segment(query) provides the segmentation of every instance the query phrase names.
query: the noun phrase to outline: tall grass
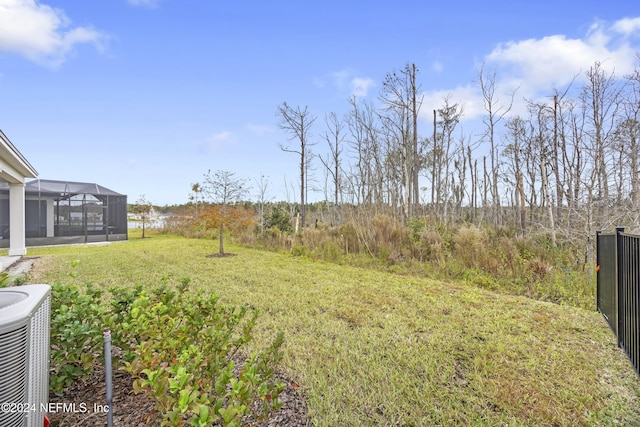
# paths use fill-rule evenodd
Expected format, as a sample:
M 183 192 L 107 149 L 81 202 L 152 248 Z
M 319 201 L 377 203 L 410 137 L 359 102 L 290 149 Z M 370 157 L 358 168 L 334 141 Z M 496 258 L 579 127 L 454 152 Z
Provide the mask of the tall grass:
M 496 291 L 595 310 L 595 271 L 592 265 L 586 265 L 571 242 L 562 242 L 554 248 L 545 234 L 533 235 L 526 238 L 517 237 L 515 231 L 507 228 L 492 228 L 466 224 L 451 226 L 429 223 L 426 219 L 414 218 L 406 226 L 386 215 L 378 215 L 371 218 L 361 218 L 340 226 L 330 227 L 323 225 L 317 228 L 309 227 L 296 235 L 275 229 L 256 234 L 251 232 L 235 236 L 238 243 L 250 246 L 288 252 L 295 255 L 344 264 L 366 266 L 402 274 L 424 276 L 450 281 L 456 281 Z

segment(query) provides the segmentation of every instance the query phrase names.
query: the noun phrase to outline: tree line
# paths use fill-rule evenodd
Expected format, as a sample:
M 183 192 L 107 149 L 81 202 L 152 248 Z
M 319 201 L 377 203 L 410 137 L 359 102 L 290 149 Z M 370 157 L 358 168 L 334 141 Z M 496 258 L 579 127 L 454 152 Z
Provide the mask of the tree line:
M 314 217 L 335 225 L 356 221 L 365 223 L 381 213 L 405 225 L 417 216 L 433 226 L 440 224 L 450 226 L 463 223 L 515 229 L 521 237 L 534 232 L 547 234 L 553 247 L 559 240 L 584 243 L 586 257 L 597 229 L 607 230 L 621 224 L 637 229 L 640 218 L 640 180 L 638 138 L 640 131 L 640 65 L 627 75 L 619 76 L 596 61 L 564 88 L 549 88 L 549 96 L 542 99 L 522 99 L 525 108 L 514 109 L 515 92 L 500 100 L 495 72 L 489 72 L 483 67 L 478 71 L 477 82 L 483 105 L 481 132 L 466 134 L 461 123 L 465 117 L 464 105 L 447 96 L 432 111 L 433 122 L 425 125 L 424 103 L 417 65 L 410 63 L 384 77 L 378 97 L 374 99 L 349 98 L 347 112 L 342 115 L 332 112 L 325 113 L 321 120 L 305 106 L 293 106 L 285 102 L 277 107 L 275 114 L 278 126 L 287 138 L 278 147 L 297 158 L 299 201 L 277 209 L 278 224 L 283 217 L 299 217 L 298 226 L 307 226 L 307 208 L 310 191 L 323 192 L 324 202 L 315 206 Z M 249 194 L 247 182 L 226 171 L 208 171 L 202 184 L 193 184 L 191 196 L 196 208 L 205 199 L 215 204 L 235 202 Z M 260 229 L 271 223 L 270 212 L 276 205 L 267 197 L 269 180 L 264 176 L 256 183 L 258 200 L 254 206 L 260 217 Z M 219 216 L 229 217 L 223 209 Z M 322 179 L 313 172 L 321 171 Z
M 435 223 L 463 222 L 515 227 L 522 236 L 532 229 L 547 232 L 555 246 L 558 237 L 594 236 L 596 229 L 609 229 L 618 224 L 637 226 L 640 201 L 638 136 L 640 132 L 640 68 L 623 77 L 604 69 L 602 62 L 595 63 L 564 88 L 550 88 L 546 99 L 524 99 L 525 113 L 515 114 L 513 107 L 517 93 L 511 94 L 504 103 L 498 97 L 496 75 L 480 68 L 477 79 L 484 110 L 481 133 L 466 135 L 461 125 L 465 112 L 462 104 L 447 96 L 433 111 L 433 124 L 425 126 L 419 119 L 424 104 L 415 63 L 385 75 L 377 101 L 349 97 L 349 110 L 343 117 L 333 112 L 326 113 L 319 131 L 317 117 L 306 107 L 292 106 L 284 102 L 276 111 L 279 126 L 290 139 L 279 147 L 298 156 L 301 216 L 304 225 L 307 196 L 310 185 L 317 185 L 310 173 L 315 161 L 324 176 L 323 195 L 336 206 L 347 204 L 368 208 L 369 212 L 389 214 L 405 223 L 414 216 L 427 216 Z

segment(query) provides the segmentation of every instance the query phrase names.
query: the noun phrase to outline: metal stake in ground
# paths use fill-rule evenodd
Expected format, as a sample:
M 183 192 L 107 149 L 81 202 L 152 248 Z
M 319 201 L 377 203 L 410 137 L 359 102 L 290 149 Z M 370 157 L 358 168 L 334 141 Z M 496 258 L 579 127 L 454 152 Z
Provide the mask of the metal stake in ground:
M 104 343 L 105 365 L 106 387 L 107 421 L 107 427 L 113 427 L 112 384 L 112 371 L 111 348 L 111 336 L 109 328 L 105 328 L 104 333 Z

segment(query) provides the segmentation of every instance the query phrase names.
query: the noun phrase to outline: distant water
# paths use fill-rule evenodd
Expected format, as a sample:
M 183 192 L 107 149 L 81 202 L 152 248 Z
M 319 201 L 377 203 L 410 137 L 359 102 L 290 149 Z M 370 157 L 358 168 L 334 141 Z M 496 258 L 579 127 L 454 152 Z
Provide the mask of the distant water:
M 163 228 L 165 224 L 166 220 L 165 218 L 161 217 L 159 218 L 154 218 L 153 220 L 149 220 L 145 222 L 145 228 Z M 142 221 L 128 221 L 128 227 L 129 229 L 133 229 L 142 228 Z

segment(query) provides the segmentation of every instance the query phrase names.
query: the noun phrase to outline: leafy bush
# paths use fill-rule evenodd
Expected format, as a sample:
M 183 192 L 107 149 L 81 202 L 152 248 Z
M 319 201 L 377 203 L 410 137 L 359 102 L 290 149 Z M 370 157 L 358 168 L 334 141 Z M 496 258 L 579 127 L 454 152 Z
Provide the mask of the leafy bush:
M 274 365 L 281 359 L 279 348 L 284 337 L 280 334 L 269 348 L 246 359 L 242 367 L 236 368 L 242 347 L 252 339 L 251 334 L 257 319 L 257 313 L 244 306 L 238 307 L 226 306 L 219 303 L 217 297 L 190 296 L 187 292 L 188 280 L 184 280 L 178 292 L 163 292 L 153 296 L 143 292 L 134 300 L 131 306 L 129 322 L 122 324 L 123 334 L 129 337 L 130 349 L 135 352 L 135 358 L 125 363 L 125 369 L 135 377 L 134 390 L 146 390 L 154 397 L 167 425 L 180 426 L 187 423 L 198 426 L 205 426 L 215 422 L 221 422 L 225 425 L 240 425 L 247 416 L 257 420 L 267 418 L 270 412 L 279 406 L 277 399 L 283 385 L 274 379 Z M 253 404 L 256 400 L 263 403 L 257 412 Z
M 278 205 L 274 205 L 271 209 L 271 212 L 265 215 L 264 222 L 265 220 L 265 228 L 276 228 L 281 231 L 286 232 L 292 231 L 291 222 L 291 218 L 288 212 L 282 207 Z
M 3 288 L 9 286 L 12 282 L 8 274 L 4 272 L 2 273 L 0 273 L 0 288 Z
M 75 287 L 61 284 L 53 284 L 51 292 L 51 360 L 50 387 L 53 392 L 60 394 L 64 388 L 70 386 L 75 379 L 86 375 L 91 372 L 95 360 L 99 358 L 102 351 L 102 337 L 103 325 L 101 319 L 105 311 L 100 304 L 102 292 L 88 285 L 85 290 L 81 291 Z
M 220 304 L 216 296 L 193 295 L 188 293 L 190 279 L 184 278 L 174 291 L 165 284 L 149 292 L 138 286 L 133 288 L 115 287 L 104 293 L 90 286 L 80 288 L 70 285 L 56 284 L 52 286 L 51 358 L 52 370 L 50 379 L 51 389 L 59 394 L 77 378 L 88 375 L 93 368 L 95 360 L 101 360 L 103 325 L 110 326 L 113 345 L 121 350 L 113 352 L 120 355 L 113 366 L 120 366 L 134 377 L 134 392 L 144 391 L 154 397 L 165 426 L 207 426 L 213 423 L 229 426 L 239 426 L 249 421 L 266 420 L 272 411 L 279 407 L 278 397 L 284 385 L 275 378 L 275 367 L 281 358 L 280 348 L 284 337 L 280 333 L 269 347 L 245 358 L 243 351 L 252 338 L 252 332 L 259 314 L 246 306 L 235 307 Z

